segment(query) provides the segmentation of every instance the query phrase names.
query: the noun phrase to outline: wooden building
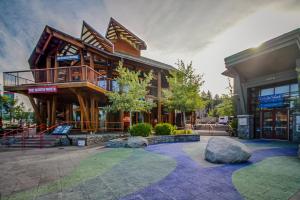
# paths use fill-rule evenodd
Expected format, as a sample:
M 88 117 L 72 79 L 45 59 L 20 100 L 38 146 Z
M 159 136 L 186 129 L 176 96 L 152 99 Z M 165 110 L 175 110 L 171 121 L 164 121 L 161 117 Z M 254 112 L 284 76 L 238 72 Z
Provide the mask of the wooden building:
M 149 113 L 134 113 L 132 121 L 137 122 L 143 119 L 146 122 L 154 123 L 161 122 L 173 122 L 174 117 L 172 113 L 167 113 L 161 104 L 162 88 L 167 88 L 168 84 L 166 78 L 170 70 L 175 70 L 172 66 L 141 56 L 141 50 L 147 50 L 146 43 L 111 17 L 106 33 L 105 37 L 84 21 L 80 38 L 76 38 L 53 28 L 49 26 L 46 26 L 39 39 L 28 61 L 31 70 L 4 72 L 4 90 L 27 95 L 35 112 L 38 124 L 44 123 L 51 127 L 60 122 L 67 122 L 74 123 L 74 126 L 83 130 L 93 131 L 108 130 L 120 130 L 124 128 L 124 118 L 128 118 L 127 113 L 106 113 L 103 108 L 108 104 L 106 93 L 119 88 L 114 79 L 117 75 L 115 71 L 119 61 L 123 60 L 124 66 L 132 70 L 139 70 L 143 73 L 152 70 L 154 73 L 154 78 L 149 89 L 148 98 L 152 98 L 158 105 Z

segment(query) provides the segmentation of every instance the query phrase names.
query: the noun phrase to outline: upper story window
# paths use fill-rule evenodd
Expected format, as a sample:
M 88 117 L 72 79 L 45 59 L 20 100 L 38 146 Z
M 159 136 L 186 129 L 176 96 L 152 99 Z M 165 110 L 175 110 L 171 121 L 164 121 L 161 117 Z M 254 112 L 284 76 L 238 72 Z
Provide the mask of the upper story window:
M 285 85 L 281 86 L 275 87 L 275 94 L 280 94 L 289 93 L 289 85 Z
M 260 96 L 262 96 L 273 95 L 274 93 L 274 88 L 268 88 L 264 89 L 261 89 L 261 93 Z

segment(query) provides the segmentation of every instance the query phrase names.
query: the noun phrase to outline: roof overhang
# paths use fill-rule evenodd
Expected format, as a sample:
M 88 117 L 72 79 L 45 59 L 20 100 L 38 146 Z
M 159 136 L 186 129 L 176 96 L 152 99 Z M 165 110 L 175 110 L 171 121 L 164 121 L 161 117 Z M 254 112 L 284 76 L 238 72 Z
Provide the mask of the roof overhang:
M 263 76 L 268 74 L 277 73 L 290 70 L 295 69 L 296 65 L 296 60 L 300 58 L 300 29 L 295 29 L 297 30 L 292 31 L 273 39 L 266 42 L 262 44 L 256 48 L 251 48 L 225 58 L 225 64 L 227 69 L 222 74 L 226 76 L 233 77 L 238 74 L 247 79 L 251 79 L 259 76 Z
M 110 17 L 110 21 L 107 30 L 106 34 L 106 38 L 110 40 L 110 41 L 114 41 L 118 39 L 124 40 L 137 49 L 142 50 L 146 50 L 147 46 L 145 42 L 122 25 L 114 19 Z

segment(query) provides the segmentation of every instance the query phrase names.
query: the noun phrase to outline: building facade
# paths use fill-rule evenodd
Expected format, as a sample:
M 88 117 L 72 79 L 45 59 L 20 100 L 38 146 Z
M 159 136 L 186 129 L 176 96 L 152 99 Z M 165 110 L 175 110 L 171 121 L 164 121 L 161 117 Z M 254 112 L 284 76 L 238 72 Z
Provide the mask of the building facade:
M 234 93 L 237 115 L 249 115 L 253 116 L 253 122 L 254 138 L 280 139 L 287 140 L 295 140 L 295 124 L 297 120 L 295 120 L 296 114 L 299 108 L 297 102 L 299 95 L 298 72 L 300 68 L 300 29 L 297 29 L 263 43 L 259 47 L 248 49 L 233 55 L 225 58 L 226 71 L 223 72 L 223 75 L 228 76 L 234 79 Z
M 30 66 L 30 70 L 4 72 L 4 90 L 22 94 L 28 97 L 35 112 L 38 124 L 46 124 L 51 127 L 60 122 L 65 122 L 74 123 L 74 127 L 79 129 L 88 131 L 111 130 L 124 130 L 124 121 L 128 121 L 129 114 L 123 112 L 115 113 L 107 113 L 104 108 L 109 103 L 106 94 L 109 91 L 117 90 L 118 86 L 114 78 L 118 76 L 116 71 L 119 61 L 123 61 L 123 65 L 131 70 L 141 71 L 141 79 L 144 73 L 148 73 L 151 69 L 154 73 L 154 78 L 149 89 L 150 93 L 146 96 L 158 104 L 150 113 L 134 113 L 132 121 L 137 122 L 142 120 L 153 124 L 160 122 L 173 122 L 174 117 L 174 113 L 166 112 L 161 101 L 162 93 L 162 89 L 168 87 L 166 76 L 168 75 L 170 70 L 175 70 L 172 66 L 141 56 L 141 51 L 147 48 L 146 43 L 114 19 L 111 17 L 106 33 L 105 37 L 99 33 L 87 23 L 83 22 L 81 35 L 79 39 L 48 26 L 46 26 L 35 47 L 28 61 Z

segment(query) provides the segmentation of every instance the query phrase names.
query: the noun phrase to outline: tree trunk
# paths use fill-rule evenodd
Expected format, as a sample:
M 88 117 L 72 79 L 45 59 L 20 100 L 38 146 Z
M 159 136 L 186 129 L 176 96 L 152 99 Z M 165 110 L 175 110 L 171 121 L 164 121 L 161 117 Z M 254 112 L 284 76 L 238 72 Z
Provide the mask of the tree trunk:
M 184 110 L 183 115 L 183 120 L 184 130 L 186 127 L 186 114 Z

